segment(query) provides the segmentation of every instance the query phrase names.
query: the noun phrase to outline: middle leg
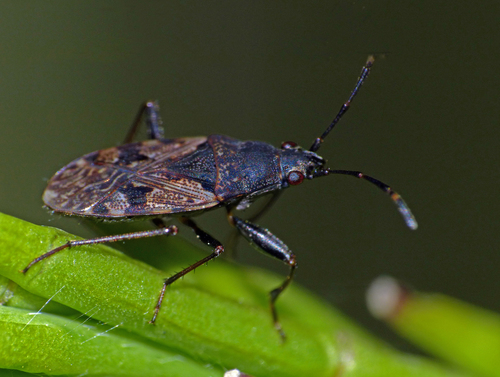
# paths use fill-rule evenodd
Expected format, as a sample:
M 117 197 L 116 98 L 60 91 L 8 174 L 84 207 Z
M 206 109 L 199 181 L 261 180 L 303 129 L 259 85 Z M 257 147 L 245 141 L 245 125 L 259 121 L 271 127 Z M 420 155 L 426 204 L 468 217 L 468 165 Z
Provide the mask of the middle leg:
M 220 242 L 198 227 L 194 221 L 186 217 L 181 217 L 180 221 L 184 224 L 192 228 L 198 238 L 205 244 L 213 248 L 213 252 L 209 255 L 184 269 L 168 278 L 164 280 L 164 283 L 162 288 L 150 323 L 154 324 L 158 315 L 166 290 L 168 286 L 191 271 L 217 257 L 224 252 L 224 247 Z M 165 225 L 160 221 L 156 221 L 155 224 L 160 227 Z
M 230 221 L 238 230 L 241 234 L 246 239 L 260 251 L 270 256 L 280 260 L 290 267 L 289 274 L 282 284 L 270 292 L 270 307 L 274 326 L 284 342 L 286 336 L 279 321 L 275 305 L 276 301 L 281 294 L 289 285 L 292 281 L 297 264 L 295 255 L 286 244 L 268 230 L 257 225 L 247 220 L 243 220 L 232 215 L 229 210 L 228 215 Z

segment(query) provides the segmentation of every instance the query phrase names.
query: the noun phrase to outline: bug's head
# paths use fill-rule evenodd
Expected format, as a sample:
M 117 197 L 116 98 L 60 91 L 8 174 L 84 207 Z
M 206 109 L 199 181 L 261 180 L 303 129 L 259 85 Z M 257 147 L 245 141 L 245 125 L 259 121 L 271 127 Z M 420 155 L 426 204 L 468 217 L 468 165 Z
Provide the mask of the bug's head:
M 325 170 L 324 166 L 326 162 L 325 160 L 314 152 L 306 150 L 304 150 L 295 143 L 288 141 L 281 144 L 281 162 L 282 184 L 283 188 L 295 185 L 302 183 L 304 179 L 312 179 L 318 176 L 325 175 L 321 173 Z

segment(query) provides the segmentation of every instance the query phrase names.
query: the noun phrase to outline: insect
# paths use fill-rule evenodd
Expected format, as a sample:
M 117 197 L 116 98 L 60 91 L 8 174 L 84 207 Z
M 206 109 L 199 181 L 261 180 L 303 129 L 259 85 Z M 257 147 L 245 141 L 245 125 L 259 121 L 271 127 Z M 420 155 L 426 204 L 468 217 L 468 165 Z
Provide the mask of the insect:
M 343 174 L 366 180 L 386 192 L 396 204 L 406 223 L 412 229 L 417 229 L 417 223 L 403 199 L 387 185 L 376 179 L 357 171 L 335 170 L 325 167 L 326 161 L 316 153 L 326 137 L 346 112 L 370 72 L 374 59 L 371 55 L 362 70 L 354 89 L 331 123 L 320 137 L 316 138 L 309 150 L 304 150 L 293 142 L 284 142 L 279 149 L 261 141 L 241 141 L 222 135 L 165 139 L 157 102 L 147 102 L 141 108 L 127 136 L 123 145 L 90 153 L 75 160 L 61 169 L 51 178 L 43 195 L 44 203 L 55 212 L 61 214 L 111 220 L 148 217 L 153 220 L 158 229 L 68 242 L 40 256 L 29 263 L 22 272 L 26 273 L 35 264 L 48 257 L 65 249 L 83 245 L 104 243 L 164 235 L 175 235 L 178 230 L 175 225 L 165 226 L 163 218 L 177 216 L 181 223 L 191 228 L 202 242 L 213 249 L 211 254 L 164 280 L 150 323 L 154 323 L 159 313 L 167 287 L 186 274 L 220 255 L 224 250 L 222 243 L 198 227 L 192 217 L 208 210 L 224 207 L 230 223 L 238 230 L 240 234 L 262 252 L 283 262 L 289 266 L 289 272 L 282 284 L 270 292 L 270 306 L 274 325 L 284 340 L 285 335 L 278 320 L 275 304 L 276 300 L 292 281 L 297 264 L 295 255 L 286 244 L 268 230 L 249 220 L 245 220 L 235 215 L 235 211 L 247 208 L 258 197 L 270 193 L 275 199 L 281 189 L 300 184 L 306 179 L 312 179 L 333 174 Z M 132 142 L 143 117 L 149 132 L 149 141 Z M 260 214 L 270 206 L 263 208 Z

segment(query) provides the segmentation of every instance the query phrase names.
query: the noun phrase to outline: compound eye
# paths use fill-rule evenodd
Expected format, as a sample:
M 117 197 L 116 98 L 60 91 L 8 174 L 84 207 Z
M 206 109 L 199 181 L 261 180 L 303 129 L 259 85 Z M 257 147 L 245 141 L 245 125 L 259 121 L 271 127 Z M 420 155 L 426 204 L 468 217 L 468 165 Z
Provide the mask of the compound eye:
M 287 180 L 290 185 L 297 185 L 303 182 L 304 179 L 304 175 L 299 171 L 291 171 L 288 175 Z
M 281 144 L 281 148 L 284 149 L 292 149 L 298 146 L 297 145 L 295 142 L 290 141 L 286 141 Z

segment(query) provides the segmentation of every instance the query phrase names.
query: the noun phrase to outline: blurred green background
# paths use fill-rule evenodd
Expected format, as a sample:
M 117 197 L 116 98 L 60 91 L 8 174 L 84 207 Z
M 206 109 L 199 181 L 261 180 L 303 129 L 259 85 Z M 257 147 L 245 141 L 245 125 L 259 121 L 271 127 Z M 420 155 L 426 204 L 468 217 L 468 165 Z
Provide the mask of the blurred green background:
M 498 61 L 500 57 L 499 3 L 434 2 L 429 0 L 414 3 L 394 1 L 247 1 L 142 1 L 0 1 L 0 129 L 0 211 L 37 223 L 55 226 L 86 237 L 92 234 L 78 219 L 58 218 L 42 208 L 41 195 L 47 179 L 66 163 L 90 151 L 120 144 L 142 100 L 159 99 L 167 137 L 225 134 L 241 139 L 260 139 L 276 145 L 290 139 L 307 148 L 321 134 L 351 90 L 369 53 L 385 53 L 387 58 L 376 61 L 371 75 L 349 113 L 319 151 L 332 168 L 361 170 L 391 185 L 405 198 L 421 225 L 415 233 L 407 229 L 391 201 L 369 184 L 342 176 L 326 177 L 289 190 L 260 222 L 280 237 L 297 253 L 299 264 L 296 281 L 313 290 L 375 332 L 404 347 L 403 342 L 385 332 L 385 326 L 370 318 L 364 306 L 364 291 L 371 280 L 381 274 L 390 274 L 426 291 L 439 291 L 500 312 L 499 194 L 500 126 Z M 240 241 L 238 260 L 286 274 L 287 268 L 259 254 Z M 223 210 L 200 217 L 198 224 L 223 241 L 230 231 Z M 181 227 L 181 235 L 194 240 L 188 229 Z

